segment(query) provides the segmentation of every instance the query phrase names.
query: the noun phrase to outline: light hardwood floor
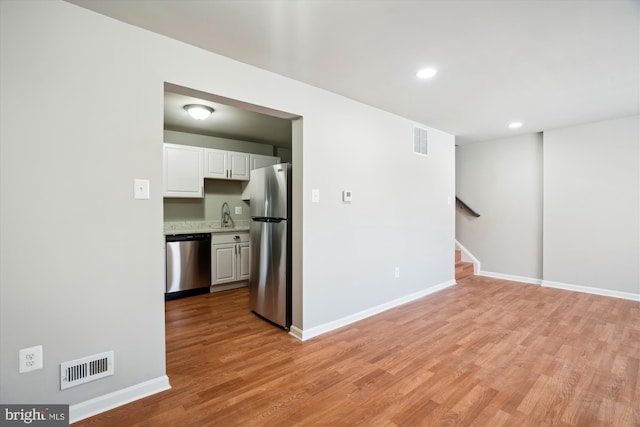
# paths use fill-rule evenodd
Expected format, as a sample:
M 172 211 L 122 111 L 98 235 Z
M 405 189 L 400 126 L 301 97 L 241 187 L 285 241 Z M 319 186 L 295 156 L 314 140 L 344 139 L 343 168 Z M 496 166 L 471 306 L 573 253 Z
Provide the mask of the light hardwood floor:
M 640 303 L 475 276 L 460 281 L 458 285 L 302 343 L 249 312 L 247 288 L 172 301 L 166 304 L 167 371 L 172 389 L 82 421 L 73 426 L 415 426 L 640 426 Z

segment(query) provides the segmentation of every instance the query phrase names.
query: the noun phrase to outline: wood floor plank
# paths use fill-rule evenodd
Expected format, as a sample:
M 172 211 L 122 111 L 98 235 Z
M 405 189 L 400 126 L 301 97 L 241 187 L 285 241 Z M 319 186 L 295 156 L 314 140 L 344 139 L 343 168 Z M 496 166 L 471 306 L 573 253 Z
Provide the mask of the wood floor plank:
M 473 275 L 460 281 L 455 286 L 302 343 L 248 311 L 247 288 L 166 302 L 166 349 L 167 371 L 172 389 L 78 422 L 75 426 L 375 426 L 531 426 L 586 427 L 597 426 L 640 427 L 640 303 L 523 284 Z

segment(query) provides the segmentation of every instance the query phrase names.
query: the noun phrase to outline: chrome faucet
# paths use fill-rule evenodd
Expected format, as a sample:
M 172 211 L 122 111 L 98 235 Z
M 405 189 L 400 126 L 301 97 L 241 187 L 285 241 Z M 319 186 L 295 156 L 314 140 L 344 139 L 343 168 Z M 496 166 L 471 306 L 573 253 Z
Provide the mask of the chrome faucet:
M 229 206 L 227 202 L 224 202 L 222 206 L 221 215 L 221 227 L 223 228 L 234 227 L 234 222 L 232 218 L 231 217 L 230 210 Z

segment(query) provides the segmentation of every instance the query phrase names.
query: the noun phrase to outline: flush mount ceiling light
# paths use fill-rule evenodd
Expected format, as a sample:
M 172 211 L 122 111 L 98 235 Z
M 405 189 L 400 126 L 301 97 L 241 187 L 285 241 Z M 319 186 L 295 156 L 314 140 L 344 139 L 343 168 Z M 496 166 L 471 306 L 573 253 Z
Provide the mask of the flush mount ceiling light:
M 513 122 L 508 125 L 509 128 L 514 129 L 520 128 L 523 124 L 522 122 Z
M 426 68 L 419 70 L 416 74 L 417 77 L 421 79 L 428 79 L 433 77 L 437 74 L 437 70 L 434 68 Z
M 207 118 L 214 112 L 213 108 L 204 105 L 196 104 L 190 104 L 183 107 L 189 114 L 193 118 L 197 120 L 203 120 Z

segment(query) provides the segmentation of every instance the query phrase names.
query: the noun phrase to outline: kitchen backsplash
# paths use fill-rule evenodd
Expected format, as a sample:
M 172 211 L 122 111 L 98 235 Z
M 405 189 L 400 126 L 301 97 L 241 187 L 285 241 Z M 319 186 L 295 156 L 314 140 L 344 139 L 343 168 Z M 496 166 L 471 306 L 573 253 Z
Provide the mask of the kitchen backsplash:
M 247 201 L 241 200 L 242 188 L 241 181 L 230 181 L 210 179 L 205 179 L 204 186 L 204 198 L 165 198 L 163 201 L 164 210 L 163 208 L 165 222 L 178 222 L 182 221 L 193 222 L 207 222 L 216 221 L 220 222 L 222 215 L 221 207 L 225 202 L 229 205 L 232 217 L 234 221 L 247 220 L 251 219 L 249 215 L 250 207 Z M 238 206 L 241 209 L 242 213 L 235 213 Z

